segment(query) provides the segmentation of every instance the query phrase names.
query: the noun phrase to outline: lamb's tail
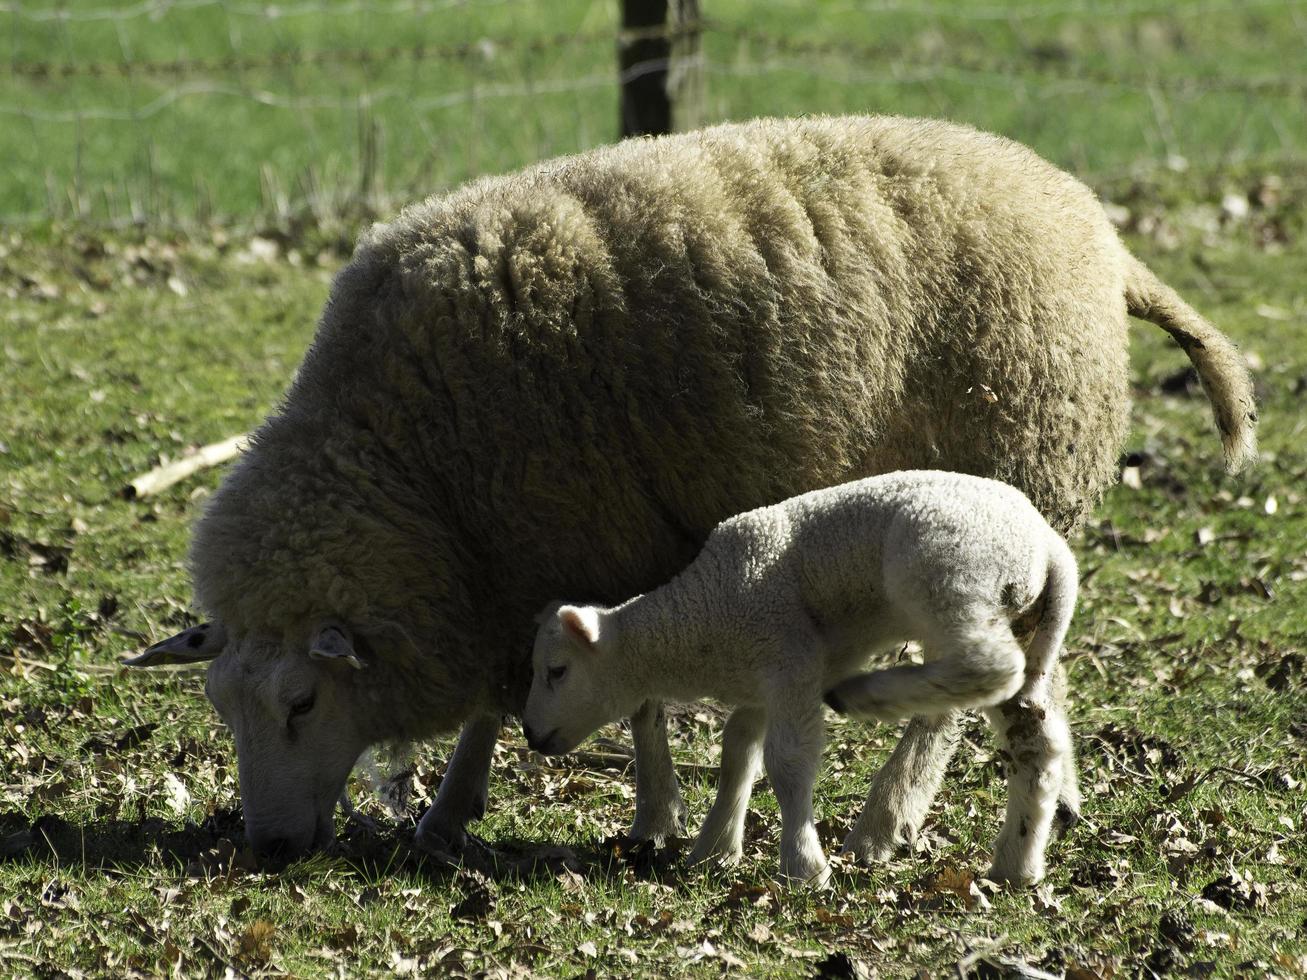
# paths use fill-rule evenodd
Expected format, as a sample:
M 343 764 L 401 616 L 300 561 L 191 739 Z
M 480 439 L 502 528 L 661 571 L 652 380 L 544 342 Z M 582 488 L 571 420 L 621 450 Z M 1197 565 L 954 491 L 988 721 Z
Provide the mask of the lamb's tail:
M 1126 285 L 1126 302 L 1129 313 L 1158 325 L 1178 342 L 1192 362 L 1211 405 L 1221 435 L 1227 470 L 1236 472 L 1253 462 L 1256 456 L 1255 427 L 1257 416 L 1251 379 L 1235 345 L 1184 301 L 1175 291 L 1160 280 L 1143 263 L 1131 256 Z
M 1079 578 L 1076 560 L 1065 540 L 1055 533 L 1051 533 L 1045 584 L 1042 594 L 1043 606 L 1042 613 L 1026 651 L 1026 676 L 1036 671 L 1042 674 L 1051 672 L 1056 664 L 1072 619 L 1077 599 Z

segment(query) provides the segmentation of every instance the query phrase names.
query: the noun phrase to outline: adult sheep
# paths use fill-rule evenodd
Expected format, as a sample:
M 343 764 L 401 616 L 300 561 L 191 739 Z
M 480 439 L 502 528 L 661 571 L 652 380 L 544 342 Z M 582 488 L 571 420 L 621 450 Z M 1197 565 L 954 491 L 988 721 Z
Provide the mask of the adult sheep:
M 1127 252 L 1091 192 L 1020 145 L 958 125 L 888 117 L 764 120 L 608 147 L 471 184 L 414 206 L 366 234 L 336 281 L 312 346 L 286 397 L 214 496 L 196 530 L 190 555 L 197 602 L 213 623 L 155 644 L 136 665 L 211 659 L 206 692 L 235 734 L 247 833 L 256 850 L 295 853 L 331 841 L 334 804 L 359 753 L 376 740 L 427 737 L 467 722 L 435 803 L 418 828 L 421 843 L 451 845 L 484 809 L 488 766 L 502 715 L 520 710 L 529 684 L 534 615 L 559 594 L 610 603 L 655 586 L 689 561 L 722 518 L 816 488 L 898 468 L 950 469 L 998 478 L 1020 487 L 1061 532 L 1076 527 L 1113 477 L 1128 423 L 1126 311 L 1157 323 L 1181 343 L 1205 385 L 1233 469 L 1254 453 L 1251 384 L 1233 346 Z M 915 723 L 876 782 L 882 803 L 853 849 L 875 857 L 919 824 L 919 792 L 943 766 L 952 719 Z M 656 704 L 632 719 L 638 761 L 635 836 L 654 838 L 677 831 L 682 809 Z

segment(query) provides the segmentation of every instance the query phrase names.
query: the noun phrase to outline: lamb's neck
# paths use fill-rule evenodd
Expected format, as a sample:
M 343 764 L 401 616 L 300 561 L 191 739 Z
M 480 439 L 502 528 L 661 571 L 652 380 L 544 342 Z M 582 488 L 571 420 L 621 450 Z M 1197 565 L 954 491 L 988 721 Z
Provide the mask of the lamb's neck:
M 621 673 L 626 690 L 641 702 L 648 699 L 691 700 L 716 694 L 704 672 L 705 653 L 715 647 L 720 625 L 705 598 L 711 593 L 692 569 L 665 586 L 631 600 L 611 612 L 612 622 L 622 661 Z

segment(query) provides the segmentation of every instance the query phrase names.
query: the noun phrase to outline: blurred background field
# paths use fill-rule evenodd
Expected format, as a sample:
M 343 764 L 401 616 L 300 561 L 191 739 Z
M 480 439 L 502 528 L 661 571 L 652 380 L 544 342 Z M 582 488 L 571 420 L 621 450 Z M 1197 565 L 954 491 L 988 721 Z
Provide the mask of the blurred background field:
M 681 869 L 674 855 L 612 849 L 634 806 L 627 734 L 615 726 L 580 754 L 547 761 L 529 752 L 511 721 L 495 754 L 488 816 L 472 829 L 496 847 L 453 869 L 414 850 L 412 828 L 439 785 L 452 739 L 420 747 L 391 811 L 360 772 L 352 787 L 378 831 L 341 818 L 342 850 L 277 871 L 259 867 L 244 846 L 234 749 L 194 670 L 128 672 L 117 661 L 195 620 L 185 558 L 192 522 L 224 472 L 216 467 L 145 500 L 121 494 L 132 476 L 259 424 L 286 387 L 360 224 L 469 178 L 614 140 L 619 130 L 618 0 L 0 0 L 0 976 L 746 976 L 1115 978 L 1307 976 L 1307 505 L 1307 0 L 703 0 L 678 37 L 698 39 L 697 55 L 671 69 L 698 121 L 820 112 L 891 112 L 957 118 L 1026 142 L 1098 189 L 1130 248 L 1240 345 L 1256 378 L 1263 456 L 1247 476 L 1225 476 L 1208 405 L 1184 356 L 1166 334 L 1140 322 L 1130 330 L 1134 408 L 1121 477 L 1075 544 L 1084 584 L 1066 653 L 1087 818 L 1050 849 L 1050 878 L 1036 891 L 1000 891 L 979 880 L 1003 805 L 999 758 L 979 723 L 970 724 L 931 817 L 913 850 L 876 869 L 841 868 L 831 893 L 782 893 L 772 885 L 778 816 L 763 783 L 750 804 L 745 860 L 735 869 Z M 837 848 L 897 730 L 834 722 L 817 792 L 823 845 Z M 673 711 L 672 738 L 694 830 L 712 796 L 721 711 L 701 704 Z M 636 58 L 628 79 L 669 67 Z
M 617 133 L 618 89 L 615 68 L 621 14 L 616 0 L 293 0 L 277 3 L 218 0 L 6 0 L 0 4 L 0 160 L 0 221 L 83 218 L 111 224 L 299 221 L 381 210 L 487 173 L 612 140 Z M 1307 8 L 1298 0 L 959 0 L 947 3 L 924 0 L 704 0 L 684 28 L 701 40 L 691 68 L 703 77 L 699 121 L 820 112 L 879 112 L 950 117 L 1010 135 L 1094 183 L 1170 169 L 1210 174 L 1235 165 L 1305 166 L 1307 158 Z

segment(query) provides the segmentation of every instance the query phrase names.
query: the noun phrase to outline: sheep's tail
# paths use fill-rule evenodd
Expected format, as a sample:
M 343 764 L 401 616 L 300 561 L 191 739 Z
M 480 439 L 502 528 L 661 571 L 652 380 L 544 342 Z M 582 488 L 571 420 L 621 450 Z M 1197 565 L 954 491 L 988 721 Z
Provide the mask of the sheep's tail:
M 1048 565 L 1042 596 L 1042 613 L 1026 651 L 1026 670 L 1028 675 L 1036 671 L 1043 674 L 1052 672 L 1057 663 L 1076 605 L 1079 581 L 1076 560 L 1065 540 L 1051 531 L 1051 538 L 1048 553 Z
M 1183 349 L 1193 364 L 1211 405 L 1221 435 L 1227 470 L 1237 472 L 1256 459 L 1255 426 L 1257 419 L 1252 383 L 1246 367 L 1235 345 L 1184 301 L 1175 291 L 1160 280 L 1139 260 L 1130 255 L 1125 294 L 1128 312 L 1132 315 L 1150 321 L 1169 333 Z

